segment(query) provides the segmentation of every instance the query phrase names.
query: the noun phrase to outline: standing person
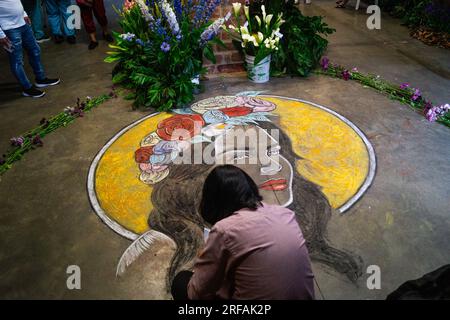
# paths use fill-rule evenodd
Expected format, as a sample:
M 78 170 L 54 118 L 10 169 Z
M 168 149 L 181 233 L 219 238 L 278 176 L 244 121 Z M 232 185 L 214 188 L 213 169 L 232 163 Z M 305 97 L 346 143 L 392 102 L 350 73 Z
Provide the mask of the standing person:
M 94 16 L 101 27 L 103 32 L 103 38 L 108 42 L 113 42 L 113 39 L 108 29 L 108 21 L 106 15 L 104 4 L 103 0 L 75 0 L 80 7 L 81 11 L 81 16 L 86 30 L 90 38 L 90 42 L 88 48 L 89 50 L 93 50 L 98 46 L 98 42 L 96 36 L 96 30 L 95 23 L 93 17 Z
M 39 90 L 35 87 L 41 88 L 59 84 L 60 79 L 50 79 L 46 77 L 40 58 L 40 49 L 33 34 L 30 24 L 31 22 L 27 14 L 24 10 L 20 0 L 0 0 L 0 46 L 4 48 L 9 54 L 10 67 L 12 72 L 15 76 L 22 87 L 24 96 L 38 98 L 44 96 L 45 92 Z M 36 81 L 34 86 L 28 79 L 24 69 L 23 60 L 23 46 L 28 53 L 29 61 L 35 75 Z
M 172 286 L 172 294 L 175 300 L 182 299 L 232 299 L 257 300 L 314 299 L 314 290 L 313 275 L 306 243 L 294 212 L 284 207 L 263 203 L 256 184 L 244 171 L 234 165 L 225 165 L 214 168 L 205 180 L 199 211 L 204 221 L 213 226 L 209 234 L 205 247 L 200 253 L 194 266 L 194 272 L 182 271 L 175 277 Z
M 31 19 L 34 35 L 38 43 L 41 43 L 50 40 L 50 37 L 46 35 L 43 29 L 42 5 L 42 0 L 21 0 L 22 3 L 25 10 Z
M 66 11 L 71 4 L 71 0 L 44 0 L 48 17 L 48 21 L 55 43 L 59 44 L 64 41 L 64 36 L 68 37 L 67 38 L 67 42 L 71 44 L 76 44 L 75 29 L 68 28 L 67 22 L 70 17 L 72 13 Z

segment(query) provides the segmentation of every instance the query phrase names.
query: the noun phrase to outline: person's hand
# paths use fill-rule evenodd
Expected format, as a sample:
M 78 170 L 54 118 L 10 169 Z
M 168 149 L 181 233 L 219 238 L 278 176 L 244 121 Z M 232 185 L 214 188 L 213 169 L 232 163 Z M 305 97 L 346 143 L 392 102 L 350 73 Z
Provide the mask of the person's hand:
M 31 23 L 32 23 L 30 18 L 27 16 L 25 17 L 24 18 L 25 22 L 29 25 L 31 25 Z
M 5 38 L 0 38 L 0 46 L 4 48 L 6 50 L 10 52 L 12 51 L 12 44 L 8 37 L 3 37 Z

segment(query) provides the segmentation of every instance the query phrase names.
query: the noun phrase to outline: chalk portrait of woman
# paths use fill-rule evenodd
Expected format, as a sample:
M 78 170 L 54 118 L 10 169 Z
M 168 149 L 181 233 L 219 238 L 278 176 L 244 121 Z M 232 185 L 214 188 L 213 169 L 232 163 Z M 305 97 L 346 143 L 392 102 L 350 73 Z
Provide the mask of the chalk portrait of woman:
M 255 97 L 241 96 L 220 96 L 196 102 L 189 110 L 183 110 L 159 123 L 157 130 L 144 137 L 139 148 L 135 154 L 136 165 L 140 167 L 140 182 L 153 186 L 150 202 L 154 205 L 147 220 L 150 231 L 137 239 L 124 253 L 119 263 L 118 269 L 121 274 L 141 255 L 145 254 L 146 245 L 163 235 L 172 239 L 176 246 L 166 277 L 168 287 L 175 275 L 180 271 L 191 267 L 198 251 L 202 248 L 204 241 L 203 236 L 204 228 L 210 227 L 203 221 L 198 212 L 201 191 L 206 177 L 215 166 L 224 162 L 238 166 L 248 173 L 259 187 L 264 202 L 283 205 L 294 211 L 306 240 L 311 259 L 347 276 L 353 282 L 362 274 L 362 258 L 343 249 L 334 247 L 326 238 L 327 226 L 333 211 L 329 202 L 319 186 L 303 177 L 295 168 L 295 164 L 300 158 L 294 151 L 289 136 L 279 127 L 279 118 L 272 112 L 278 107 L 272 102 Z M 230 138 L 251 132 L 260 137 L 266 136 L 268 143 L 255 144 L 248 141 L 240 145 L 222 143 Z M 209 150 L 216 163 L 178 163 L 177 159 L 187 155 L 192 158 L 199 149 L 203 151 Z M 174 131 L 181 129 L 190 134 L 188 138 L 174 135 Z M 256 162 L 244 161 L 255 154 L 260 155 Z

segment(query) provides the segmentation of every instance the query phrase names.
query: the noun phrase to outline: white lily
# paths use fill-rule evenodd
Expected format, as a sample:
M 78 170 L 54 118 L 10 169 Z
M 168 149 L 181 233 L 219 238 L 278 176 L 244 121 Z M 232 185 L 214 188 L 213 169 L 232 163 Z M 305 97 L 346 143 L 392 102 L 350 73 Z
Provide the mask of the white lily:
M 249 11 L 249 6 L 244 6 L 244 12 L 246 17 L 248 21 L 250 20 Z
M 236 17 L 239 16 L 240 10 L 241 10 L 242 4 L 238 2 L 236 2 L 232 4 L 234 13 Z
M 261 20 L 259 16 L 255 16 L 255 20 L 256 19 L 259 26 L 260 28 L 261 26 Z
M 257 37 L 258 43 L 262 43 L 264 40 L 264 35 L 260 32 L 258 32 Z
M 266 21 L 266 12 L 265 5 L 262 5 L 261 8 L 263 16 L 263 20 Z
M 255 47 L 258 47 L 259 45 L 255 37 L 253 36 L 249 36 L 249 42 L 252 42 Z
M 269 14 L 269 16 L 268 14 L 265 20 L 266 24 L 269 25 L 270 25 L 271 21 L 273 17 L 273 14 Z
M 240 29 L 241 34 L 244 35 L 244 34 L 247 35 L 249 34 L 248 28 L 245 24 L 244 26 L 241 26 Z

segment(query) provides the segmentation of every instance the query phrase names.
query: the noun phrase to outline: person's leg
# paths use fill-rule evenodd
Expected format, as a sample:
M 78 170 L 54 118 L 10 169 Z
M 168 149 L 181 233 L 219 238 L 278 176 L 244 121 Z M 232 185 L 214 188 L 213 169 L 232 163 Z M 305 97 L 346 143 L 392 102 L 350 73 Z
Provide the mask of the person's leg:
M 57 0 L 44 0 L 48 18 L 48 24 L 49 24 L 52 35 L 56 37 L 62 37 L 61 25 L 60 20 L 60 15 L 59 11 L 58 2 Z
M 42 88 L 56 85 L 60 83 L 60 79 L 56 78 L 52 79 L 47 78 L 45 74 L 44 69 L 41 62 L 41 51 L 39 46 L 33 34 L 31 26 L 26 25 L 26 28 L 22 32 L 22 42 L 23 46 L 26 50 L 28 55 L 30 65 L 31 65 L 34 72 L 36 81 L 35 83 L 35 87 Z
M 71 17 L 72 13 L 67 11 L 68 8 L 71 4 L 71 0 L 59 0 L 59 9 L 60 15 L 62 19 L 62 25 L 64 33 L 67 37 L 71 37 L 75 36 L 75 29 L 73 28 L 69 28 L 68 24 L 67 23 L 68 19 Z
M 31 27 L 28 25 L 22 30 L 22 38 L 23 46 L 26 50 L 29 58 L 29 62 L 34 72 L 37 81 L 41 81 L 47 79 L 41 61 L 41 53 L 40 48 L 33 34 Z
M 172 283 L 171 289 L 171 293 L 173 297 L 174 300 L 189 300 L 187 288 L 190 280 L 193 274 L 193 272 L 189 271 L 180 271 L 175 277 Z
M 23 57 L 22 40 L 22 29 L 27 26 L 25 26 L 18 28 L 4 31 L 6 35 L 12 43 L 11 52 L 8 53 L 9 57 L 10 67 L 13 74 L 21 85 L 24 90 L 30 89 L 32 87 L 32 83 L 29 81 L 24 69 Z
M 95 2 L 94 0 L 93 11 L 94 14 L 96 19 L 102 28 L 104 33 L 108 31 L 108 21 L 106 15 L 106 13 L 103 0 L 97 0 Z
M 90 39 L 90 43 L 88 48 L 91 50 L 94 49 L 98 46 L 98 42 L 96 36 L 96 29 L 94 20 L 93 15 L 93 9 L 92 7 L 84 6 L 80 6 L 81 12 L 81 17 L 85 28 L 87 33 L 88 33 Z
M 35 37 L 39 40 L 45 38 L 45 34 L 43 28 L 42 8 L 41 4 L 42 4 L 41 0 L 36 0 L 33 15 L 31 19 L 32 19 L 32 25 Z
M 94 3 L 93 11 L 96 18 L 98 22 L 101 26 L 104 39 L 108 41 L 109 42 L 113 42 L 114 40 L 109 31 L 108 26 L 108 20 L 106 15 L 106 11 L 104 5 L 104 1 L 102 0 L 96 0 Z
M 35 8 L 35 4 L 37 0 L 21 0 L 21 2 L 25 11 L 30 18 L 33 16 L 33 12 Z

